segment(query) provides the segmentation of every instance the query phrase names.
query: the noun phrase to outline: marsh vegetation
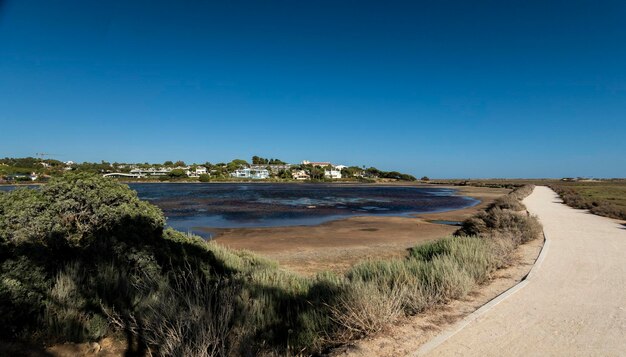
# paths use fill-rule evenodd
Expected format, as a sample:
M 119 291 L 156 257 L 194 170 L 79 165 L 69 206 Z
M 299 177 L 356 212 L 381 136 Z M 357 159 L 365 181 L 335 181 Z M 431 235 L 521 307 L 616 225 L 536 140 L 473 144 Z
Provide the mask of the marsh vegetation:
M 474 180 L 439 180 L 431 183 L 462 186 L 493 187 L 499 187 L 514 188 L 526 185 L 542 185 L 550 187 L 553 190 L 563 199 L 564 203 L 572 207 L 582 209 L 586 209 L 594 214 L 607 217 L 626 220 L 626 179 L 579 179 L 568 178 L 560 180 L 550 179 L 496 179 Z

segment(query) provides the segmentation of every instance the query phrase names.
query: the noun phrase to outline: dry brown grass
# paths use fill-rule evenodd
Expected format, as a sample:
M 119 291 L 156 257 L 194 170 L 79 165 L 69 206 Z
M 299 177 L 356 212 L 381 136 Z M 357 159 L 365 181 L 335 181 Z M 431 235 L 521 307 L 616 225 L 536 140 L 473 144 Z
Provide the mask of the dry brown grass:
M 525 186 L 508 194 L 484 211 L 466 221 L 458 236 L 443 239 L 412 248 L 406 259 L 372 260 L 361 262 L 348 271 L 345 277 L 343 293 L 336 303 L 329 306 L 333 321 L 339 325 L 339 337 L 344 341 L 372 334 L 397 320 L 402 314 L 411 315 L 465 296 L 478 285 L 490 280 L 496 270 L 513 264 L 515 247 L 537 237 L 541 234 L 541 227 L 536 219 L 527 214 L 521 200 L 532 192 L 533 186 Z
M 328 305 L 331 318 L 339 327 L 338 332 L 333 338 L 339 341 L 346 342 L 378 332 L 396 321 L 399 317 L 403 315 L 403 306 L 402 301 L 404 293 L 402 287 L 395 287 L 391 288 L 372 283 L 360 281 L 352 284 L 337 301 L 334 305 Z
M 144 292 L 146 297 L 140 304 L 137 313 L 124 316 L 111 309 L 105 309 L 111 322 L 121 329 L 142 338 L 143 342 L 150 347 L 150 353 L 162 356 L 195 356 L 200 357 L 227 356 L 234 352 L 236 347 L 233 343 L 233 307 L 236 303 L 237 288 L 229 284 L 209 282 L 198 278 L 191 270 L 183 270 L 174 276 L 172 284 L 165 284 L 148 276 L 136 285 L 137 289 Z

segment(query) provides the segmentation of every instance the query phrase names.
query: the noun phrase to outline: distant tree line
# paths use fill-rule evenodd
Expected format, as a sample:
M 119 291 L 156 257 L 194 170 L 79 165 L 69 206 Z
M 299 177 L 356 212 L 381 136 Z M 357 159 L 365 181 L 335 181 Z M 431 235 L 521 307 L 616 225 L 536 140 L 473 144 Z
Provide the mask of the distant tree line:
M 255 165 L 263 165 L 267 164 L 272 165 L 284 165 L 287 163 L 283 161 L 278 159 L 272 159 L 274 158 L 269 159 L 257 156 L 253 156 L 252 159 L 252 164 Z
M 413 176 L 409 174 L 401 173 L 397 171 L 385 171 L 379 170 L 373 166 L 369 168 L 364 171 L 369 175 L 380 178 L 394 179 L 398 180 L 407 181 L 416 181 L 417 179 Z

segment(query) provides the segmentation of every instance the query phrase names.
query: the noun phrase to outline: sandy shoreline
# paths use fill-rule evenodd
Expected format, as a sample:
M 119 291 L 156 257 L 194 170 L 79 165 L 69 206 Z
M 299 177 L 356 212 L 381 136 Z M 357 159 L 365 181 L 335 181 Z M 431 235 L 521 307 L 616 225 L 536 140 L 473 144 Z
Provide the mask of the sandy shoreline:
M 360 260 L 371 258 L 383 258 L 404 256 L 407 249 L 417 244 L 447 236 L 453 233 L 458 227 L 428 222 L 432 220 L 461 221 L 483 209 L 496 198 L 508 192 L 507 189 L 472 187 L 450 187 L 437 185 L 441 188 L 452 188 L 458 190 L 458 194 L 464 195 L 480 200 L 480 204 L 467 208 L 445 212 L 422 214 L 410 217 L 370 216 L 353 217 L 329 222 L 314 226 L 301 226 L 262 228 L 207 229 L 216 234 L 216 242 L 235 249 L 247 249 L 276 260 L 283 266 L 304 274 L 313 274 L 323 270 L 344 271 Z M 430 186 L 421 184 L 409 185 L 402 183 L 406 186 Z

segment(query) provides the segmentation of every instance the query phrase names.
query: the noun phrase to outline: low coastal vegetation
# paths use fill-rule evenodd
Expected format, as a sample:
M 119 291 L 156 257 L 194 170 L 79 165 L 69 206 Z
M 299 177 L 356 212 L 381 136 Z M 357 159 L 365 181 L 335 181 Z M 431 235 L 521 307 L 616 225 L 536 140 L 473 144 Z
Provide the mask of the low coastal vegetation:
M 138 199 L 134 191 L 116 181 L 84 173 L 71 173 L 54 179 L 39 189 L 17 189 L 0 195 L 0 311 L 4 322 L 0 326 L 0 337 L 4 340 L 17 340 L 40 345 L 64 342 L 96 341 L 108 335 L 125 340 L 130 354 L 173 356 L 284 355 L 307 355 L 321 353 L 337 345 L 378 332 L 401 317 L 417 314 L 465 295 L 478 285 L 488 281 L 497 269 L 511 264 L 515 247 L 539 236 L 541 229 L 536 220 L 525 212 L 519 200 L 532 191 L 532 187 L 523 187 L 495 202 L 489 209 L 466 221 L 455 236 L 415 247 L 402 259 L 370 260 L 359 263 L 344 274 L 321 273 L 314 277 L 304 277 L 283 269 L 274 262 L 245 251 L 236 251 L 164 227 L 165 219 L 157 207 Z
M 626 220 L 626 179 L 594 179 L 572 178 L 565 178 L 560 180 L 548 179 L 507 179 L 473 180 L 443 180 L 431 181 L 431 183 L 464 186 L 495 187 L 515 188 L 525 185 L 541 185 L 548 186 L 556 192 L 563 199 L 564 203 L 575 208 L 586 209 L 594 214 L 619 219 Z
M 566 204 L 575 208 L 588 209 L 591 213 L 612 218 L 626 220 L 626 180 L 621 180 L 617 181 L 609 181 L 600 183 L 592 182 L 565 182 L 553 183 L 549 185 L 555 192 L 557 192 Z

